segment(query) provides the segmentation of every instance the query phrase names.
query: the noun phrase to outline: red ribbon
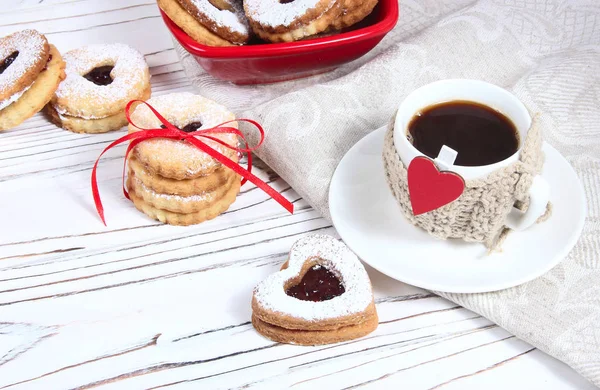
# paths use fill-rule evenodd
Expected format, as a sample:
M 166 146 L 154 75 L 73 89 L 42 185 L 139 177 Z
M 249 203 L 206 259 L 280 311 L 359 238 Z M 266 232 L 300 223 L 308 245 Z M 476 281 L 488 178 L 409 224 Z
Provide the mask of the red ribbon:
M 245 119 L 237 119 L 223 123 L 212 128 L 186 133 L 169 122 L 148 103 L 140 100 L 132 100 L 127 105 L 125 111 L 127 119 L 131 125 L 141 130 L 122 137 L 113 142 L 104 149 L 96 161 L 93 168 L 91 178 L 92 192 L 97 211 L 102 221 L 106 225 L 103 206 L 101 201 L 97 183 L 96 172 L 99 161 L 103 154 L 112 148 L 124 142 L 131 141 L 126 151 L 123 168 L 122 184 L 123 192 L 126 198 L 131 199 L 125 187 L 125 174 L 127 158 L 132 149 L 141 142 L 154 138 L 164 138 L 188 142 L 229 168 L 242 177 L 242 185 L 250 181 L 269 195 L 293 215 L 294 208 L 293 204 L 255 175 L 251 173 L 252 165 L 252 157 L 251 152 L 257 149 L 264 142 L 264 130 L 256 121 Z M 145 129 L 134 124 L 130 117 L 131 105 L 137 102 L 144 104 L 149 108 L 165 127 L 160 129 Z M 243 168 L 237 163 L 211 147 L 196 137 L 201 137 L 215 142 L 239 153 L 247 153 L 248 169 Z M 246 122 L 255 126 L 259 131 L 261 136 L 258 144 L 251 148 L 242 132 L 235 128 L 223 126 L 233 122 Z M 208 134 L 234 134 L 243 139 L 246 147 L 240 148 L 232 146 Z

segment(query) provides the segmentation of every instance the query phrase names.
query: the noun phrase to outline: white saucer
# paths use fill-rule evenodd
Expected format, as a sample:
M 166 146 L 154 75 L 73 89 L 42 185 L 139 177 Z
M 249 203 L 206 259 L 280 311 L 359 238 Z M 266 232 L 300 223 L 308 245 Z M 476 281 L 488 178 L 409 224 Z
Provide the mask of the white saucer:
M 408 222 L 403 215 L 385 180 L 382 158 L 382 151 L 385 127 L 371 133 L 356 144 L 342 159 L 333 176 L 329 194 L 330 210 L 334 226 L 346 244 L 365 262 L 386 275 L 405 283 L 436 291 L 468 293 L 495 291 L 519 285 L 542 275 L 560 262 L 575 245 L 583 227 L 586 212 L 585 197 L 581 184 L 569 163 L 551 145 L 543 144 L 546 159 L 542 176 L 550 183 L 553 212 L 549 220 L 522 232 L 511 232 L 504 243 L 502 252 L 489 255 L 482 244 L 464 242 L 460 240 L 437 240 Z

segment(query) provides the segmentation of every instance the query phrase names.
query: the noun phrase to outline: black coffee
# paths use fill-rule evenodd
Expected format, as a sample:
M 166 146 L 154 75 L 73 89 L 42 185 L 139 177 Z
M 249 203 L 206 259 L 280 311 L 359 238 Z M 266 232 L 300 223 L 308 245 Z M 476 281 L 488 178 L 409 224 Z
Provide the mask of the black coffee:
M 519 139 L 518 132 L 514 124 L 503 114 L 489 107 L 472 102 L 462 101 L 455 101 L 439 104 L 428 107 L 419 112 L 411 121 L 408 128 L 408 137 L 412 144 L 422 153 L 431 158 L 437 157 L 444 144 L 458 152 L 457 158 L 454 164 L 462 166 L 479 166 L 492 164 L 503 160 L 514 154 L 519 149 Z

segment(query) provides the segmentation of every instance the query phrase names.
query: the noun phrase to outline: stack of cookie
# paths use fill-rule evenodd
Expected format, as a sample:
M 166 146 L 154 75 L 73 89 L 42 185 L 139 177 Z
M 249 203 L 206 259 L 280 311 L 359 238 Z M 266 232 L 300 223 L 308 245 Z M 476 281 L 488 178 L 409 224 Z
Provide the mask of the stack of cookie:
M 129 160 L 127 187 L 131 199 L 137 209 L 151 217 L 165 223 L 175 225 L 192 225 L 214 218 L 227 210 L 235 200 L 240 189 L 240 177 L 213 158 L 186 142 L 167 139 L 148 139 L 135 147 Z M 149 99 L 148 103 L 153 107 L 173 125 L 186 132 L 191 132 L 205 128 L 210 128 L 236 118 L 222 106 L 203 97 L 189 93 L 175 93 Z M 157 128 L 164 127 L 146 105 L 139 105 L 131 116 L 132 122 L 142 128 Z M 213 148 L 237 163 L 239 158 L 236 152 L 210 140 L 202 140 Z M 230 134 L 210 134 L 229 145 L 237 147 L 237 136 Z M 140 131 L 136 127 L 129 125 L 129 132 Z M 235 122 L 226 126 L 237 127 Z
M 226 46 L 247 44 L 255 33 L 260 39 L 270 42 L 290 42 L 317 36 L 324 33 L 333 33 L 352 26 L 366 18 L 373 11 L 379 0 L 298 0 L 292 1 L 262 0 L 194 0 L 157 0 L 160 7 L 169 17 L 192 38 L 202 44 L 213 46 Z
M 45 36 L 34 30 L 24 30 L 0 39 L 0 130 L 6 130 L 17 126 L 41 110 L 51 98 L 65 74 L 64 70 L 65 65 L 59 52 L 53 45 L 49 44 Z
M 358 259 L 347 246 L 332 237 L 323 235 L 312 235 L 303 238 L 294 244 L 290 252 L 289 260 L 283 265 L 281 271 L 268 277 L 255 288 L 252 301 L 252 323 L 256 330 L 263 335 L 277 342 L 304 345 L 320 345 L 350 340 L 367 335 L 378 327 L 378 317 L 374 301 L 371 283 L 366 271 Z

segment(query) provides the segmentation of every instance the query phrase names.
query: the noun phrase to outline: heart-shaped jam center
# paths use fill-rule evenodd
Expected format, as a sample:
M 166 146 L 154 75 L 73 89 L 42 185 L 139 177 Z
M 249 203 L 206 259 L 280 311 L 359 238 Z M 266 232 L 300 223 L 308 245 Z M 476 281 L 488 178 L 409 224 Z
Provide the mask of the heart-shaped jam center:
M 332 272 L 322 265 L 316 264 L 310 268 L 302 278 L 299 284 L 291 287 L 286 290 L 286 295 L 305 301 L 320 302 L 329 300 L 341 295 L 345 292 L 345 288 L 339 278 Z
M 200 122 L 192 122 L 183 127 L 181 130 L 187 133 L 193 132 L 196 131 L 202 127 L 202 123 Z
M 204 125 L 200 122 L 193 122 L 188 124 L 179 130 L 186 132 L 187 133 L 194 132 L 201 128 Z M 166 129 L 167 127 L 163 124 L 159 125 L 162 129 Z
M 110 85 L 113 81 L 113 80 L 110 74 L 114 67 L 110 65 L 106 65 L 108 66 L 103 66 L 97 67 L 93 69 L 88 73 L 83 76 L 86 79 L 92 82 L 97 85 L 102 86 Z
M 16 51 L 12 53 L 0 63 L 0 74 L 2 74 L 14 61 L 18 56 L 20 51 Z

